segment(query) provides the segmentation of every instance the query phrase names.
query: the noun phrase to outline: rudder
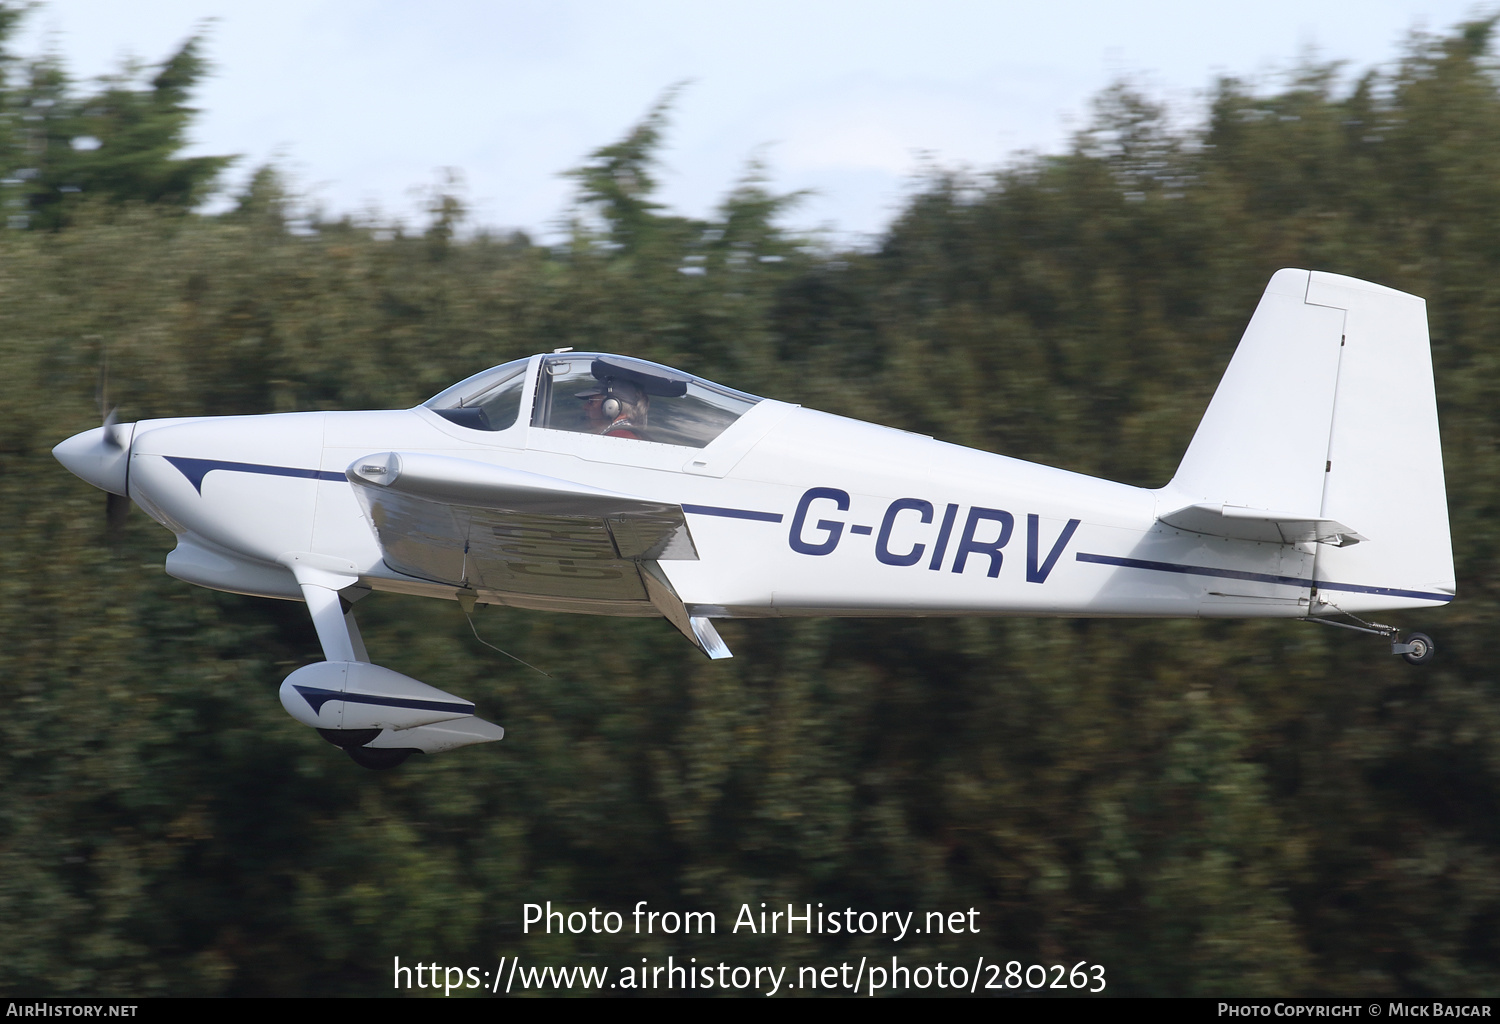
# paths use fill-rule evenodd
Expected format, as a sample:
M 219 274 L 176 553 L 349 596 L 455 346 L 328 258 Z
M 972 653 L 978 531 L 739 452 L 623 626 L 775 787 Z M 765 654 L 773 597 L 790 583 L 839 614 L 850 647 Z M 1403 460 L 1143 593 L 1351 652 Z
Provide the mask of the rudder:
M 1339 548 L 1319 544 L 1315 574 L 1323 599 L 1347 611 L 1376 610 L 1451 600 L 1456 588 L 1425 300 L 1418 297 L 1348 277 L 1315 272 L 1309 276 L 1308 305 L 1344 311 L 1345 323 L 1321 508 L 1325 517 L 1348 522 L 1368 538 L 1368 542 Z

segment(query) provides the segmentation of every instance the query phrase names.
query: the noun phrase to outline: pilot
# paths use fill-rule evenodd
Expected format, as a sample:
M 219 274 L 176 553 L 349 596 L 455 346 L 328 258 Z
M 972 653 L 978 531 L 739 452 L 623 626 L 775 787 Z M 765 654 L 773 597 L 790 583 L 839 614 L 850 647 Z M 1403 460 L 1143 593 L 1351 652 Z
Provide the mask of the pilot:
M 596 386 L 580 392 L 575 397 L 585 402 L 584 409 L 589 432 L 605 436 L 635 439 L 644 439 L 649 399 L 645 392 L 633 382 L 609 376 Z

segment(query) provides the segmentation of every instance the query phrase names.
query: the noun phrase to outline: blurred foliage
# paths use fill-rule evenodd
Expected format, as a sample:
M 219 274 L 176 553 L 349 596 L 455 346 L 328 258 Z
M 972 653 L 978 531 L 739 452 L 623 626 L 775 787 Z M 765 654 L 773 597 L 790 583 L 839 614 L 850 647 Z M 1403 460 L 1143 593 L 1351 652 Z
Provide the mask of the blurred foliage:
M 1495 994 L 1500 991 L 1500 701 L 1490 631 L 1500 632 L 1500 97 L 1486 23 L 1410 40 L 1400 63 L 1343 88 L 1337 68 L 1310 66 L 1277 92 L 1219 81 L 1205 124 L 1183 126 L 1127 85 L 1108 91 L 1072 149 L 973 178 L 939 173 L 921 182 L 876 250 L 844 253 L 777 228 L 786 206 L 754 165 L 706 221 L 669 215 L 651 197 L 667 103 L 582 166 L 571 238 L 559 247 L 466 230 L 454 180 L 434 191 L 430 230 L 308 220 L 270 168 L 220 217 L 188 213 L 219 164 L 180 160 L 186 91 L 204 69 L 191 41 L 143 92 L 117 84 L 85 102 L 60 93 L 40 127 L 22 115 L 62 72 L 45 61 L 5 95 L 0 150 L 89 131 L 98 149 L 48 146 L 21 208 L 54 231 L 0 231 L 0 516 L 9 526 L 0 566 L 0 990 L 20 994 L 375 994 L 389 991 L 391 959 L 485 966 L 513 953 L 553 963 L 636 963 L 636 957 L 820 966 L 858 955 L 1105 964 L 1112 994 Z M 171 536 L 135 514 L 119 547 L 104 545 L 103 497 L 59 468 L 48 447 L 98 421 L 94 389 L 104 352 L 123 418 L 413 405 L 478 368 L 556 346 L 614 350 L 674 364 L 733 386 L 1070 469 L 1154 487 L 1168 479 L 1268 277 L 1283 265 L 1355 274 L 1429 300 L 1460 590 L 1452 609 L 1403 621 L 1438 634 L 1439 661 L 1415 671 L 1371 640 L 1297 623 L 1016 620 L 794 620 L 723 624 L 734 660 L 709 664 L 665 623 L 480 610 L 485 636 L 553 674 L 543 679 L 476 644 L 455 604 L 376 595 L 358 609 L 375 660 L 475 700 L 508 738 L 379 773 L 361 770 L 278 707 L 279 680 L 321 652 L 300 605 L 204 592 L 160 573 Z M 980 910 L 978 937 L 729 936 L 738 905 L 763 901 L 878 910 Z M 521 935 L 521 903 L 549 901 L 563 908 L 715 910 L 717 937 Z M 88 182 L 83 192 L 41 199 L 37 183 Z

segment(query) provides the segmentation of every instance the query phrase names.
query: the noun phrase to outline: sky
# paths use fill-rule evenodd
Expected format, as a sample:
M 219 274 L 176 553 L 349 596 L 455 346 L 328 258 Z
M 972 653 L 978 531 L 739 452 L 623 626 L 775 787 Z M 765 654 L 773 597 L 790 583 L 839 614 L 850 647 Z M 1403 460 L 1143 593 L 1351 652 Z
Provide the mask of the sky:
M 1413 29 L 1439 33 L 1495 7 L 1448 0 L 1192 0 L 1010 2 L 1006 0 L 754 0 L 487 0 L 49 0 L 30 16 L 16 45 L 22 55 L 54 49 L 79 81 L 118 71 L 127 60 L 157 64 L 197 31 L 215 71 L 199 90 L 192 153 L 240 155 L 225 183 L 233 189 L 256 167 L 273 162 L 326 214 L 421 223 L 423 198 L 453 170 L 478 226 L 555 238 L 572 190 L 563 173 L 621 136 L 672 86 L 680 84 L 663 153 L 662 200 L 680 213 L 704 217 L 758 159 L 776 192 L 808 192 L 786 223 L 852 244 L 877 236 L 925 168 L 995 169 L 1027 152 L 1058 152 L 1088 120 L 1094 95 L 1124 77 L 1194 118 L 1212 81 L 1226 74 L 1273 87 L 1305 59 L 1346 62 L 1352 73 L 1395 61 Z

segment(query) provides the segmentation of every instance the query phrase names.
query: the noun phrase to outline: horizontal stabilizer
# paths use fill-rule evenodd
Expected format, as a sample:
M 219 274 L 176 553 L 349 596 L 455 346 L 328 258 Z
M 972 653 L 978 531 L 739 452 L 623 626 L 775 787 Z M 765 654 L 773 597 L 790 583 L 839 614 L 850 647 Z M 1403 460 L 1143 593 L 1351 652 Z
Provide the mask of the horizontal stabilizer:
M 1219 537 L 1279 544 L 1320 543 L 1341 547 L 1369 539 L 1338 522 L 1321 517 L 1274 511 L 1217 503 L 1205 503 L 1187 506 L 1160 517 L 1159 521 L 1174 528 Z

